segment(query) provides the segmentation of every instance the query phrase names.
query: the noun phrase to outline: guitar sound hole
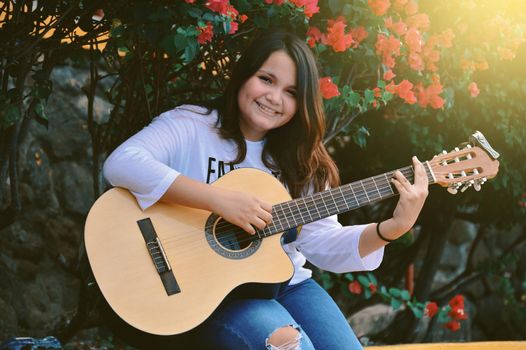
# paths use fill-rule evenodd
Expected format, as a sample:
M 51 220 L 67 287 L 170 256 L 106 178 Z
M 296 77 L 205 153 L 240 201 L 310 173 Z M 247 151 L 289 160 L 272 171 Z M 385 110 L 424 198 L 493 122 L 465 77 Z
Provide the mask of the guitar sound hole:
M 215 236 L 218 243 L 224 248 L 228 250 L 234 251 L 238 251 L 243 250 L 250 246 L 255 237 L 250 235 L 240 228 L 220 218 L 216 223 L 214 230 Z

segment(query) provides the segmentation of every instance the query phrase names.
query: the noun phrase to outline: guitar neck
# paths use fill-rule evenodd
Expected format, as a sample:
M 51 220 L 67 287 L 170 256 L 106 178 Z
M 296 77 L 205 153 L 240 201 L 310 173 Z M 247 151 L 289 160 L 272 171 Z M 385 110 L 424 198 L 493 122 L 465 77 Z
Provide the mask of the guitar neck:
M 392 185 L 390 180 L 394 175 L 395 170 L 379 175 L 344 185 L 321 192 L 274 205 L 272 211 L 273 214 L 272 221 L 264 230 L 258 230 L 258 236 L 264 237 L 279 233 L 295 227 L 334 215 L 359 208 L 384 199 L 392 197 L 398 194 L 396 188 Z M 414 183 L 414 170 L 412 166 L 399 169 L 410 182 Z M 436 181 L 428 162 L 422 164 L 424 164 L 429 183 L 433 185 Z

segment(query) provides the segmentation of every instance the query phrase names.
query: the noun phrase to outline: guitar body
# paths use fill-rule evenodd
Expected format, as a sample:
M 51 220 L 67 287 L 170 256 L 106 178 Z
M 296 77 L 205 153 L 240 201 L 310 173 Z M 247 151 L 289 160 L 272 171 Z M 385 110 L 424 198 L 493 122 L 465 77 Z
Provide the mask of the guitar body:
M 131 192 L 120 188 L 115 188 L 108 191 L 98 199 L 88 214 L 85 230 L 85 242 L 87 254 L 96 280 L 105 298 L 114 311 L 129 324 L 136 328 L 151 334 L 170 335 L 186 332 L 206 320 L 228 294 L 238 286 L 248 283 L 279 283 L 290 279 L 294 271 L 292 263 L 281 246 L 281 233 L 250 242 L 246 247 L 234 248 L 220 244 L 215 234 L 226 222 L 207 211 L 159 202 L 142 212 Z M 212 185 L 225 188 L 250 193 L 272 204 L 290 200 L 290 195 L 277 179 L 266 173 L 253 169 L 239 169 L 227 173 Z M 138 224 L 142 219 L 150 219 L 163 250 L 163 254 L 168 261 L 180 291 L 171 294 L 167 293 Z M 246 235 L 245 239 L 254 237 Z

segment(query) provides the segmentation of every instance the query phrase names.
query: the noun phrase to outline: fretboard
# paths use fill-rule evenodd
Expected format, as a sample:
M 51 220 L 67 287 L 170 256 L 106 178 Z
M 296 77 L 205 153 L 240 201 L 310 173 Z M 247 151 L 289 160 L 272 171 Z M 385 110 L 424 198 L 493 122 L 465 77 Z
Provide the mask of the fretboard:
M 289 229 L 337 214 L 356 209 L 375 202 L 398 195 L 398 193 L 395 187 L 391 182 L 395 171 L 391 171 L 386 173 L 344 185 L 311 195 L 280 203 L 273 206 L 272 213 L 272 222 L 263 230 L 258 230 L 258 237 L 264 237 L 285 231 Z M 414 183 L 414 175 L 413 166 L 403 168 L 399 169 L 410 182 Z M 436 183 L 428 163 L 423 163 L 428 177 L 429 184 Z

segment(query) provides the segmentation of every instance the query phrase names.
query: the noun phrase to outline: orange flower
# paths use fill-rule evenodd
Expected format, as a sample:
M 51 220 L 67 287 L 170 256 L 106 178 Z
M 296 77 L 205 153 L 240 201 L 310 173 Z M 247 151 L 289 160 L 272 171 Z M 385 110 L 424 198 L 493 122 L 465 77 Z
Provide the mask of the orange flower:
M 211 22 L 207 22 L 207 26 L 205 27 L 198 27 L 200 33 L 197 38 L 199 44 L 204 44 L 208 42 L 211 42 L 213 37 L 213 27 Z
M 345 34 L 345 29 L 346 25 L 343 19 L 339 19 L 337 20 L 328 22 L 327 34 L 323 38 L 323 43 L 332 47 L 335 52 L 343 52 L 349 48 L 353 42 L 353 38 L 351 34 Z
M 456 331 L 461 328 L 460 325 L 461 324 L 457 321 L 453 320 L 444 325 L 446 326 L 445 327 L 452 331 Z
M 382 60 L 383 64 L 389 68 L 393 68 L 395 64 L 394 57 L 400 56 L 400 48 L 401 44 L 399 40 L 392 35 L 390 35 L 388 39 L 384 34 L 378 34 L 377 41 L 375 45 L 376 49 L 376 53 L 380 56 L 382 56 Z
M 420 54 L 419 54 L 415 52 L 411 52 L 408 57 L 408 63 L 411 69 L 421 72 L 424 68 L 424 62 Z
M 389 70 L 384 73 L 383 78 L 384 80 L 388 81 L 392 80 L 392 79 L 397 76 L 393 73 L 393 71 L 391 70 Z
M 423 31 L 427 31 L 428 30 L 430 25 L 430 21 L 428 15 L 423 13 L 421 13 L 409 17 L 406 21 L 408 27 L 418 29 Z
M 233 21 L 234 22 L 230 22 L 230 29 L 229 34 L 235 34 L 233 33 L 237 32 L 238 28 L 238 23 Z
M 480 91 L 478 88 L 477 84 L 475 82 L 471 82 L 468 87 L 468 91 L 469 91 L 471 97 L 477 97 L 479 95 Z
M 229 0 L 208 0 L 205 5 L 206 7 L 215 12 L 226 15 L 227 13 L 228 8 L 229 4 Z
M 354 294 L 361 294 L 362 290 L 362 288 L 359 282 L 355 280 L 355 281 L 350 282 L 348 286 L 349 291 Z
M 248 16 L 244 14 L 242 14 L 241 16 L 240 14 L 240 19 L 241 23 L 244 23 L 248 18 Z
M 406 101 L 406 103 L 411 104 L 417 103 L 417 99 L 413 91 L 412 92 L 413 85 L 412 83 L 405 79 L 401 82 L 401 83 L 397 85 L 396 89 L 396 93 L 397 93 L 399 97 Z
M 307 42 L 308 44 L 312 49 L 315 45 L 315 43 L 320 41 L 322 37 L 322 33 L 321 32 L 317 27 L 312 26 L 308 28 L 307 35 L 308 39 Z
M 376 16 L 381 16 L 385 14 L 390 6 L 391 6 L 390 0 L 368 0 L 368 4 L 372 11 Z
M 431 319 L 438 311 L 438 306 L 436 302 L 430 302 L 426 304 L 425 310 L 425 314 L 429 316 Z
M 355 28 L 351 28 L 350 33 L 353 40 L 351 47 L 356 48 L 364 39 L 368 37 L 368 33 L 364 27 L 360 26 Z
M 420 33 L 417 29 L 414 28 L 410 28 L 405 35 L 404 39 L 410 51 L 417 52 L 421 52 L 422 48 L 422 39 Z
M 370 282 L 369 286 L 368 286 L 372 294 L 376 293 L 377 289 L 377 286 L 375 284 L 371 283 Z M 373 107 L 377 108 L 375 107 L 377 106 L 374 102 L 376 102 L 376 100 L 373 101 Z
M 320 88 L 323 98 L 327 99 L 331 99 L 332 98 L 340 95 L 337 85 L 333 83 L 331 78 L 329 77 L 324 77 L 319 79 L 321 80 L 319 82 Z
M 304 8 L 304 12 L 306 16 L 306 17 L 310 18 L 311 17 L 315 14 L 319 12 L 320 8 L 316 5 L 318 5 L 318 0 L 307 0 L 307 1 Z
M 420 106 L 425 108 L 429 105 L 434 109 L 442 108 L 446 101 L 438 95 L 442 92 L 442 86 L 438 80 L 434 80 L 432 84 L 426 88 L 423 87 L 422 84 L 418 84 L 416 87 L 418 102 Z
M 450 300 L 448 304 L 452 309 L 461 308 L 463 309 L 464 307 L 464 299 L 463 295 L 459 294 L 457 294 Z

